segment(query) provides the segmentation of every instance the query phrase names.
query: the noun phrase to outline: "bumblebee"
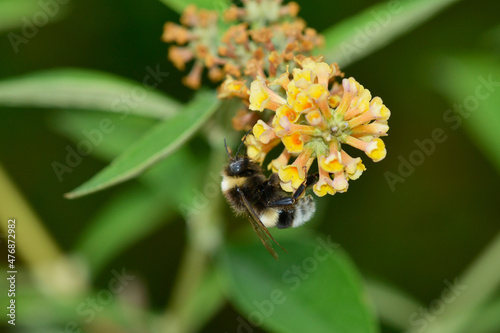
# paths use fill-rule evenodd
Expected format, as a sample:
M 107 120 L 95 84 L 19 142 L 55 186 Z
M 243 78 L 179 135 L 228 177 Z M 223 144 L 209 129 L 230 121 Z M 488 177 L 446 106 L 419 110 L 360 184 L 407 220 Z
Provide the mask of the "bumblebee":
M 275 259 L 279 258 L 272 246 L 271 239 L 286 252 L 272 236 L 267 228 L 276 227 L 280 229 L 301 226 L 312 218 L 316 209 L 315 203 L 311 195 L 305 195 L 306 189 L 315 184 L 318 179 L 318 174 L 310 175 L 292 195 L 281 189 L 278 173 L 273 173 L 268 179 L 263 173 L 260 165 L 254 162 L 247 157 L 239 155 L 245 136 L 236 153 L 232 157 L 225 140 L 225 146 L 229 161 L 222 171 L 222 180 L 221 187 L 225 197 L 237 215 L 246 214 L 249 218 L 250 223 L 265 247 Z

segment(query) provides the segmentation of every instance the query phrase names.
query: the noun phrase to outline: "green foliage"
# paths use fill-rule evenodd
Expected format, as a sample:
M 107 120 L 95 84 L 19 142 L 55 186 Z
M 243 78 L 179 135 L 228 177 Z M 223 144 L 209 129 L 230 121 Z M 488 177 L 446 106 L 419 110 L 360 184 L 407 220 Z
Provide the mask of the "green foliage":
M 178 115 L 167 120 L 156 126 L 117 158 L 112 163 L 91 179 L 66 195 L 69 198 L 74 198 L 104 189 L 134 177 L 175 151 L 193 135 L 217 109 L 219 104 L 214 92 L 200 92 L 194 100 L 185 107 Z
M 180 108 L 180 104 L 172 99 L 147 87 L 126 79 L 107 73 L 89 70 L 75 69 L 56 69 L 26 75 L 0 81 L 0 105 L 8 106 L 77 109 L 101 111 L 112 111 L 122 115 L 135 114 L 157 118 L 164 118 L 174 115 Z
M 336 61 L 342 68 L 370 54 L 387 45 L 395 39 L 431 18 L 445 8 L 458 0 L 403 0 L 401 1 L 390 1 L 379 3 L 350 18 L 346 19 L 323 32 L 325 39 L 325 48 L 316 52 L 325 56 L 328 61 Z
M 288 255 L 282 255 L 278 262 L 267 253 L 258 241 L 248 244 L 239 242 L 227 244 L 221 255 L 220 264 L 226 278 L 227 291 L 236 306 L 249 316 L 244 318 L 255 326 L 261 325 L 270 331 L 283 333 L 304 332 L 360 333 L 377 331 L 374 317 L 370 310 L 367 298 L 358 275 L 353 265 L 344 252 L 340 250 L 336 244 L 332 245 L 327 237 L 315 237 L 304 235 L 305 230 L 301 230 L 300 237 L 283 241 L 282 245 L 289 251 Z
M 221 12 L 230 5 L 230 0 L 196 0 L 187 2 L 182 0 L 159 0 L 169 7 L 173 9 L 179 13 L 181 13 L 188 4 L 193 4 L 200 8 L 204 8 L 214 10 Z
M 443 57 L 437 65 L 445 74 L 438 77 L 434 81 L 436 89 L 443 93 L 452 101 L 457 101 L 462 109 L 462 113 L 456 111 L 453 119 L 447 118 L 457 130 L 463 124 L 470 135 L 487 158 L 500 170 L 500 113 L 498 109 L 500 102 L 500 65 L 497 58 L 486 54 L 469 54 L 460 56 Z
M 24 24 L 22 17 L 27 18 L 31 17 L 42 9 L 39 7 L 39 1 L 35 0 L 2 0 L 0 3 L 0 31 L 8 31 L 8 30 L 20 27 Z M 62 18 L 60 16 L 55 17 L 50 15 L 49 20 L 58 19 Z
M 200 240 L 209 239 L 220 245 L 211 263 L 209 253 L 192 261 L 198 266 L 192 270 L 204 276 L 194 277 L 188 294 L 194 295 L 183 302 L 179 318 L 161 317 L 156 307 L 142 304 L 139 283 L 127 294 L 116 296 L 99 316 L 105 323 L 99 331 L 155 331 L 160 323 L 181 320 L 186 333 L 199 330 L 218 313 L 226 301 L 231 302 L 245 322 L 264 319 L 255 325 L 270 332 L 298 332 L 359 333 L 380 331 L 377 320 L 397 331 L 420 332 L 421 326 L 411 327 L 410 316 L 426 305 L 393 285 L 361 278 L 353 262 L 342 249 L 325 246 L 327 237 L 310 234 L 303 228 L 292 232 L 292 236 L 278 239 L 288 252 L 275 261 L 252 234 L 253 242 L 247 243 L 229 234 L 224 241 L 221 228 L 225 216 L 216 202 L 220 199 L 218 173 L 225 158 L 221 139 L 232 134 L 222 130 L 236 110 L 233 104 L 219 102 L 214 91 L 201 91 L 186 105 L 148 86 L 108 73 L 85 69 L 70 68 L 36 72 L 0 81 L 0 107 L 64 109 L 51 114 L 49 124 L 57 132 L 77 144 L 86 138 L 81 130 L 98 128 L 102 119 L 110 119 L 115 127 L 93 150 L 92 156 L 111 163 L 92 178 L 67 194 L 67 198 L 76 198 L 105 189 L 134 177 L 138 180 L 107 200 L 78 231 L 78 239 L 71 251 L 83 258 L 93 286 L 68 296 L 40 289 L 29 279 L 22 279 L 19 317 L 29 319 L 28 330 L 57 330 L 68 321 L 75 320 L 75 311 L 84 301 L 100 292 L 96 279 L 115 258 L 167 224 L 182 218 L 187 220 L 187 252 L 194 247 L 200 253 Z M 379 3 L 325 30 L 326 48 L 318 51 L 329 61 L 337 61 L 343 68 L 384 47 L 458 1 L 454 0 L 405 0 Z M 500 250 L 499 237 L 460 275 L 470 292 L 446 307 L 446 313 L 427 325 L 425 333 L 494 333 L 500 328 L 498 291 L 500 278 L 497 267 Z M 496 56 L 477 51 L 439 57 L 431 77 L 435 88 L 453 103 L 476 96 L 480 78 L 500 83 L 500 66 Z M 486 157 L 500 172 L 500 91 L 494 83 L 488 97 L 479 99 L 479 105 L 456 120 L 457 129 L 463 127 Z M 22 16 L 30 17 L 39 11 L 39 0 L 4 0 L 0 5 L 0 31 L 22 27 Z M 226 0 L 200 0 L 187 2 L 179 0 L 159 0 L 180 14 L 189 3 L 221 12 L 231 3 Z M 207 129 L 196 138 L 203 149 L 193 150 L 190 141 L 201 128 Z M 162 259 L 152 263 L 163 281 L 165 274 Z M 218 190 L 216 198 L 207 195 L 206 189 L 210 186 Z M 218 126 L 207 126 L 214 115 L 218 117 Z M 223 318 L 237 325 L 247 325 L 235 318 Z M 194 211 L 180 212 L 181 205 Z M 97 331 L 91 323 L 85 330 Z M 327 214 L 339 213 L 334 206 Z M 71 277 L 58 272 L 54 277 Z M 8 290 L 4 280 L 1 290 Z M 178 258 L 181 253 L 172 253 L 172 257 Z M 163 285 L 153 291 L 166 289 Z M 69 282 L 61 278 L 61 285 Z
M 84 135 L 83 131 L 89 131 L 100 128 L 100 124 L 103 119 L 110 119 L 115 126 L 110 133 L 103 133 L 103 140 L 98 144 L 93 146 L 92 152 L 92 156 L 96 157 L 108 162 L 115 158 L 129 147 L 149 129 L 158 122 L 154 119 L 134 116 L 125 116 L 112 113 L 89 112 L 77 111 L 62 111 L 56 113 L 49 119 L 49 123 L 54 131 L 70 139 L 76 144 L 83 140 L 89 139 Z
M 74 251 L 82 255 L 86 259 L 93 274 L 97 273 L 101 268 L 122 251 L 158 228 L 163 221 L 162 217 L 166 215 L 171 216 L 173 208 L 170 203 L 155 195 L 151 190 L 138 187 L 134 187 L 133 189 L 110 199 L 104 208 L 89 223 L 88 227 L 82 233 L 81 238 Z M 114 237 L 110 238 L 111 233 Z

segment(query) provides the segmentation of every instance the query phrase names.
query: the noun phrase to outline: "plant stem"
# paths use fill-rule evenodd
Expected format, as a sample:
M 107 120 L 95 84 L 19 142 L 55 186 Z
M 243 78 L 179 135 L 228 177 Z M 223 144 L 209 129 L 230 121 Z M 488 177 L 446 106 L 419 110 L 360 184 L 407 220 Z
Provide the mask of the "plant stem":
M 11 181 L 1 165 L 0 166 L 0 207 L 0 228 L 4 233 L 8 234 L 8 219 L 15 219 L 15 234 L 16 254 L 19 254 L 22 259 L 32 272 L 37 281 L 43 288 L 53 292 L 61 292 L 74 294 L 83 290 L 85 283 L 84 278 L 85 274 L 81 274 L 73 263 L 65 257 L 53 239 L 47 231 L 40 220 L 16 187 Z
M 190 215 L 187 219 L 187 224 L 188 240 L 176 282 L 174 285 L 173 293 L 164 317 L 165 321 L 165 332 L 172 332 L 179 333 L 190 332 L 192 328 L 198 326 L 196 313 L 191 313 L 192 311 L 190 304 L 198 289 L 207 270 L 209 255 L 215 251 L 219 246 L 222 238 L 222 228 L 220 224 L 222 220 L 220 216 L 221 193 L 219 191 L 213 196 L 206 195 L 207 204 L 201 209 L 196 211 L 192 211 Z M 219 181 L 215 182 L 213 175 L 218 175 L 225 160 L 225 152 L 221 144 L 220 147 L 214 146 L 209 171 L 208 169 L 206 186 L 210 185 L 213 188 L 220 189 Z

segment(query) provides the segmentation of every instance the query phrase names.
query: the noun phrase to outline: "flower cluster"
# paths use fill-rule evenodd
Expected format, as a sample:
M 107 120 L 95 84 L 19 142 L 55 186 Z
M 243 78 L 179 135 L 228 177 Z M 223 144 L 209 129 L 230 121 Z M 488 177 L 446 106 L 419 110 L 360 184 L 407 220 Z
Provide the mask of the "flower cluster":
M 304 21 L 296 17 L 299 10 L 298 6 L 294 1 L 282 6 L 281 0 L 245 0 L 242 8 L 232 5 L 223 14 L 226 30 L 219 32 L 217 12 L 196 8 L 193 4 L 187 7 L 180 20 L 182 25 L 169 22 L 165 23 L 162 41 L 173 42 L 181 46 L 170 46 L 169 51 L 169 58 L 179 70 L 184 70 L 187 63 L 194 60 L 194 64 L 190 73 L 184 79 L 183 83 L 194 89 L 200 86 L 202 70 L 206 66 L 209 78 L 215 82 L 225 79 L 219 90 L 219 98 L 237 97 L 247 102 L 248 94 L 247 79 L 253 79 L 259 76 L 272 78 L 279 72 L 283 72 L 288 65 L 294 66 L 293 58 L 297 55 L 306 55 L 324 42 L 314 29 L 307 27 Z
M 386 156 L 385 144 L 379 137 L 387 135 L 390 112 L 379 97 L 372 98 L 370 91 L 366 89 L 353 78 L 343 78 L 340 85 L 335 79 L 344 76 L 335 64 L 329 65 L 320 58 L 304 57 L 296 57 L 299 67 L 295 68 L 290 75 L 288 70 L 272 81 L 260 76 L 252 82 L 249 95 L 250 109 L 256 111 L 271 110 L 275 113 L 269 122 L 259 121 L 253 126 L 253 135 L 249 135 L 246 141 L 249 157 L 262 164 L 267 153 L 281 142 L 284 146 L 283 152 L 269 164 L 268 169 L 278 173 L 284 191 L 293 192 L 304 182 L 313 162 L 317 160 L 319 175 L 319 180 L 313 188 L 316 195 L 321 196 L 347 191 L 348 181 L 358 179 L 365 169 L 360 157 L 351 157 L 344 149 L 347 145 L 361 150 L 376 163 Z M 293 163 L 289 164 L 291 157 L 295 157 Z M 284 91 L 285 96 L 278 91 Z
M 195 5 L 188 5 L 180 19 L 182 26 L 168 21 L 164 26 L 164 31 L 161 39 L 165 42 L 174 42 L 179 45 L 185 46 L 170 46 L 168 57 L 179 70 L 184 70 L 186 64 L 194 59 L 194 65 L 188 75 L 183 79 L 183 83 L 187 86 L 195 89 L 199 88 L 201 81 L 201 75 L 204 67 L 209 68 L 209 76 L 212 80 L 217 81 L 221 80 L 224 76 L 219 68 L 213 61 L 217 54 L 217 43 L 218 37 L 217 16 L 216 12 L 203 9 L 197 9 Z
M 162 39 L 166 42 L 174 42 L 179 45 L 169 47 L 169 59 L 182 71 L 188 62 L 194 61 L 192 69 L 182 82 L 193 89 L 199 88 L 204 67 L 208 69 L 208 77 L 215 82 L 223 81 L 218 88 L 218 97 L 222 99 L 236 98 L 242 101 L 242 107 L 233 118 L 233 127 L 237 130 L 253 130 L 253 134 L 246 136 L 247 155 L 255 161 L 262 164 L 270 151 L 282 143 L 284 147 L 282 153 L 268 165 L 268 169 L 278 174 L 284 191 L 293 192 L 304 182 L 314 162 L 318 161 L 319 181 L 312 187 L 317 196 L 347 191 L 348 181 L 358 179 L 365 169 L 360 157 L 351 157 L 345 150 L 349 146 L 359 149 L 375 162 L 382 160 L 386 154 L 385 143 L 379 138 L 387 135 L 390 112 L 379 97 L 372 98 L 371 93 L 353 78 L 345 78 L 337 65 L 324 63 L 321 58 L 310 57 L 311 51 L 322 45 L 324 39 L 313 29 L 307 27 L 304 21 L 297 17 L 298 5 L 293 2 L 283 5 L 281 0 L 242 0 L 243 7 L 232 5 L 222 14 L 226 23 L 221 26 L 216 12 L 196 8 L 193 4 L 187 7 L 180 20 L 182 25 L 166 22 Z M 275 113 L 262 113 L 266 109 Z

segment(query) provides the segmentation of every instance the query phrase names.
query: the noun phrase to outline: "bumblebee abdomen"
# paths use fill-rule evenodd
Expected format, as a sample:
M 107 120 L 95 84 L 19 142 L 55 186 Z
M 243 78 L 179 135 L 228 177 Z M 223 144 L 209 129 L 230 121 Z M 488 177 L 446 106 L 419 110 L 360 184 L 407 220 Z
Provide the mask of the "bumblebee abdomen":
M 292 227 L 297 227 L 302 225 L 308 221 L 313 217 L 316 208 L 315 203 L 311 195 L 309 195 L 299 200 L 291 209 L 284 209 L 280 211 L 277 222 L 276 227 L 280 229 Z
M 279 214 L 278 220 L 276 226 L 277 228 L 282 229 L 291 227 L 294 219 L 295 211 L 294 209 L 290 210 L 281 210 Z
M 292 224 L 293 227 L 297 227 L 302 225 L 310 220 L 314 215 L 316 209 L 315 202 L 311 195 L 307 195 L 298 202 L 295 206 L 294 218 Z

